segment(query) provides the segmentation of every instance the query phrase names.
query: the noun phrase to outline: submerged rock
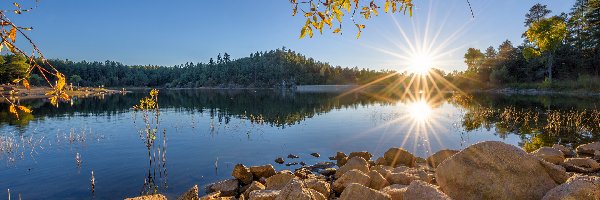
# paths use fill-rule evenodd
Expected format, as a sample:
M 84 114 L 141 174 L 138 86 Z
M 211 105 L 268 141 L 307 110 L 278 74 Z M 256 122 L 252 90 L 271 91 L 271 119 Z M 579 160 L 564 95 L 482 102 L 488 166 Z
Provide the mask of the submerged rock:
M 276 174 L 275 170 L 273 166 L 269 164 L 261 166 L 254 166 L 250 167 L 250 171 L 252 174 L 255 180 L 257 180 L 264 177 L 264 178 L 268 178 Z
M 434 186 L 425 182 L 421 181 L 413 181 L 406 189 L 406 190 L 403 195 L 403 199 L 410 200 L 452 200 L 451 198 L 439 190 Z
M 542 147 L 532 152 L 532 154 L 548 162 L 555 164 L 560 164 L 564 161 L 565 157 L 563 152 L 555 148 L 547 147 Z
M 447 150 L 441 150 L 430 156 L 426 159 L 427 164 L 431 167 L 435 168 L 441 163 L 449 157 L 450 157 L 459 152 L 460 151 L 454 150 L 449 150 L 445 149 Z
M 320 156 L 320 154 L 318 153 L 311 153 L 310 155 L 314 157 L 319 158 Z
M 416 166 L 416 157 L 414 157 L 414 155 L 407 151 L 401 148 L 390 148 L 389 150 L 384 153 L 385 165 L 387 165 L 392 167 L 396 167 L 400 165 L 403 165 L 408 167 L 412 167 Z
M 236 164 L 232 172 L 232 176 L 237 179 L 244 184 L 248 184 L 252 182 L 253 178 L 253 174 L 251 173 L 249 168 L 248 168 L 242 164 Z
M 299 156 L 292 154 L 290 154 L 286 157 L 292 159 L 301 158 Z
M 543 197 L 543 200 L 560 200 L 571 199 L 575 200 L 582 199 L 600 199 L 600 177 L 593 176 L 589 176 L 575 175 L 567 180 L 567 182 L 552 189 Z
M 287 166 L 299 165 L 298 164 L 298 162 L 293 162 L 285 164 Z
M 592 143 L 584 144 L 577 147 L 576 150 L 578 154 L 587 154 L 592 155 L 596 152 L 594 151 L 600 151 L 600 142 L 594 142 Z
M 364 186 L 367 186 L 370 180 L 370 177 L 361 171 L 356 169 L 354 169 L 345 173 L 333 183 L 333 187 L 334 191 L 340 193 L 349 185 L 353 183 L 357 183 Z
M 336 178 L 340 178 L 343 174 L 351 170 L 355 169 L 360 171 L 366 174 L 369 170 L 369 166 L 367 161 L 361 157 L 354 157 L 350 159 L 349 159 L 347 163 L 339 168 L 336 172 L 335 176 Z
M 324 169 L 319 171 L 319 172 L 321 175 L 328 176 L 335 175 L 335 174 L 337 170 L 338 169 L 332 168 L 328 168 Z
M 481 142 L 470 146 L 446 160 L 437 167 L 435 175 L 438 184 L 441 190 L 454 199 L 541 199 L 547 191 L 564 182 L 567 178 L 566 172 L 558 167 L 527 153 L 521 149 L 511 145 L 495 141 L 489 141 L 487 142 Z
M 199 190 L 197 185 L 195 185 L 186 192 L 177 198 L 177 200 L 199 200 L 199 198 L 198 194 Z
M 376 190 L 371 189 L 362 185 L 354 183 L 352 183 L 347 186 L 347 187 L 342 193 L 339 199 L 340 200 L 389 200 L 391 199 L 390 195 L 387 194 Z

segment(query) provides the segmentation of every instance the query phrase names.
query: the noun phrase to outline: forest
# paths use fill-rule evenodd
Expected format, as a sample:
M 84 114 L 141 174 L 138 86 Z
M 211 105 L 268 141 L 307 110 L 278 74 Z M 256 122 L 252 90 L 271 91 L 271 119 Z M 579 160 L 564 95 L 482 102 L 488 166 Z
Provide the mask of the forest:
M 525 16 L 524 26 L 528 29 L 522 36 L 523 42 L 516 46 L 510 41 L 506 40 L 496 48 L 490 46 L 484 50 L 469 48 L 464 56 L 465 62 L 468 66 L 467 70 L 460 72 L 455 71 L 450 74 L 451 81 L 460 88 L 496 88 L 500 87 L 523 88 L 556 89 L 595 89 L 600 88 L 600 0 L 577 0 L 571 9 L 570 13 L 560 13 L 554 16 L 546 5 L 538 4 L 534 5 Z

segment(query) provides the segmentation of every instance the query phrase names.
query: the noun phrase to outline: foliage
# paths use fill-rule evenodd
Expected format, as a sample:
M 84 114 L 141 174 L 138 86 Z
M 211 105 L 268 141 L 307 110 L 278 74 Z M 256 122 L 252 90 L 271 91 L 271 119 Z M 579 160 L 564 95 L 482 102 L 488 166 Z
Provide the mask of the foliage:
M 548 51 L 553 51 L 557 49 L 561 43 L 565 38 L 567 34 L 566 24 L 563 19 L 557 16 L 546 19 L 542 19 L 537 22 L 532 23 L 531 27 L 526 31 L 526 35 L 529 41 L 530 41 L 539 48 L 539 50 L 543 52 Z
M 384 5 L 383 11 L 386 13 L 408 13 L 412 17 L 413 9 L 413 5 L 412 0 L 387 0 L 376 3 L 375 0 L 368 2 L 364 0 L 310 0 L 306 1 L 290 0 L 293 8 L 293 15 L 295 16 L 299 10 L 306 19 L 306 21 L 300 32 L 300 38 L 304 38 L 307 34 L 311 39 L 313 36 L 313 28 L 322 34 L 323 30 L 326 24 L 331 29 L 337 24 L 336 28 L 331 32 L 335 34 L 342 33 L 343 18 L 346 14 L 351 15 L 350 19 L 357 29 L 357 38 L 359 38 L 362 31 L 366 26 L 358 22 L 357 21 L 356 12 L 365 20 L 371 19 L 373 15 L 378 16 L 381 10 L 380 3 Z

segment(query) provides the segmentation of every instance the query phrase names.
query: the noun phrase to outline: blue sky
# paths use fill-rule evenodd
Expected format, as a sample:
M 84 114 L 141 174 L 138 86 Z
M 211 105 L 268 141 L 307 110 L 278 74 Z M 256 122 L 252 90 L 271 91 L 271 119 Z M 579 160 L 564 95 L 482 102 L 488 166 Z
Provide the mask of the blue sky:
M 23 26 L 33 26 L 34 30 L 29 33 L 48 58 L 96 61 L 113 60 L 128 64 L 174 65 L 189 62 L 204 62 L 222 52 L 228 52 L 233 58 L 246 57 L 252 52 L 276 49 L 284 46 L 318 60 L 342 66 L 378 69 L 398 69 L 407 65 L 411 45 L 415 47 L 426 42 L 435 53 L 435 65 L 445 70 L 465 70 L 462 57 L 468 47 L 485 48 L 490 45 L 497 47 L 502 41 L 509 39 L 515 44 L 521 44 L 524 16 L 530 7 L 536 3 L 546 4 L 554 13 L 568 12 L 574 0 L 520 0 L 484 1 L 470 0 L 476 17 L 472 18 L 465 0 L 413 0 L 416 5 L 413 16 L 383 14 L 368 21 L 360 39 L 355 39 L 356 29 L 347 22 L 342 36 L 325 33 L 309 39 L 298 39 L 299 32 L 306 19 L 301 16 L 291 17 L 291 6 L 287 0 L 244 1 L 240 0 L 181 0 L 177 1 L 139 0 L 42 0 L 35 10 L 20 16 L 14 16 L 12 20 Z M 24 6 L 33 1 L 21 1 Z M 1 6 L 6 7 L 7 2 L 3 2 Z M 408 39 L 403 38 L 402 30 Z

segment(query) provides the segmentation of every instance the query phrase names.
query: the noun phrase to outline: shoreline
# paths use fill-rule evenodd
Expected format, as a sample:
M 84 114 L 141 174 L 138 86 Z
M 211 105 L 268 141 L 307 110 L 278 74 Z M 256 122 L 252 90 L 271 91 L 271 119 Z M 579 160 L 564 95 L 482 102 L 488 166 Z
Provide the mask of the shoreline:
M 600 199 L 600 142 L 579 145 L 575 150 L 558 144 L 551 147 L 544 147 L 529 153 L 516 146 L 497 141 L 486 141 L 471 145 L 462 150 L 441 150 L 425 159 L 417 157 L 402 148 L 392 147 L 381 156 L 376 158 L 368 151 L 352 152 L 347 155 L 343 152 L 338 152 L 327 161 L 309 165 L 303 165 L 293 171 L 287 170 L 278 171 L 270 164 L 246 167 L 243 163 L 235 165 L 229 179 L 206 185 L 203 191 L 196 185 L 176 199 L 237 199 L 264 200 L 287 199 L 319 200 L 332 199 L 348 200 L 369 199 L 384 200 L 419 199 L 579 199 Z M 129 200 L 156 199 L 167 199 L 162 193 L 131 198 Z M 290 154 L 287 158 L 294 165 L 299 165 L 295 161 L 299 156 Z M 280 165 L 286 162 L 281 157 L 274 160 Z M 309 156 L 320 157 L 319 153 L 311 153 Z
M 75 90 L 65 90 L 66 93 L 71 97 L 84 98 L 96 96 L 117 94 L 121 94 L 131 92 L 129 91 L 125 91 L 109 89 L 101 88 L 92 88 L 82 87 Z M 46 99 L 52 96 L 45 94 L 53 90 L 49 87 L 32 87 L 28 90 L 21 86 L 15 88 L 18 92 L 19 100 L 25 100 Z M 0 99 L 0 103 L 6 102 L 4 99 Z M 3 90 L 2 92 L 5 93 L 9 91 Z

